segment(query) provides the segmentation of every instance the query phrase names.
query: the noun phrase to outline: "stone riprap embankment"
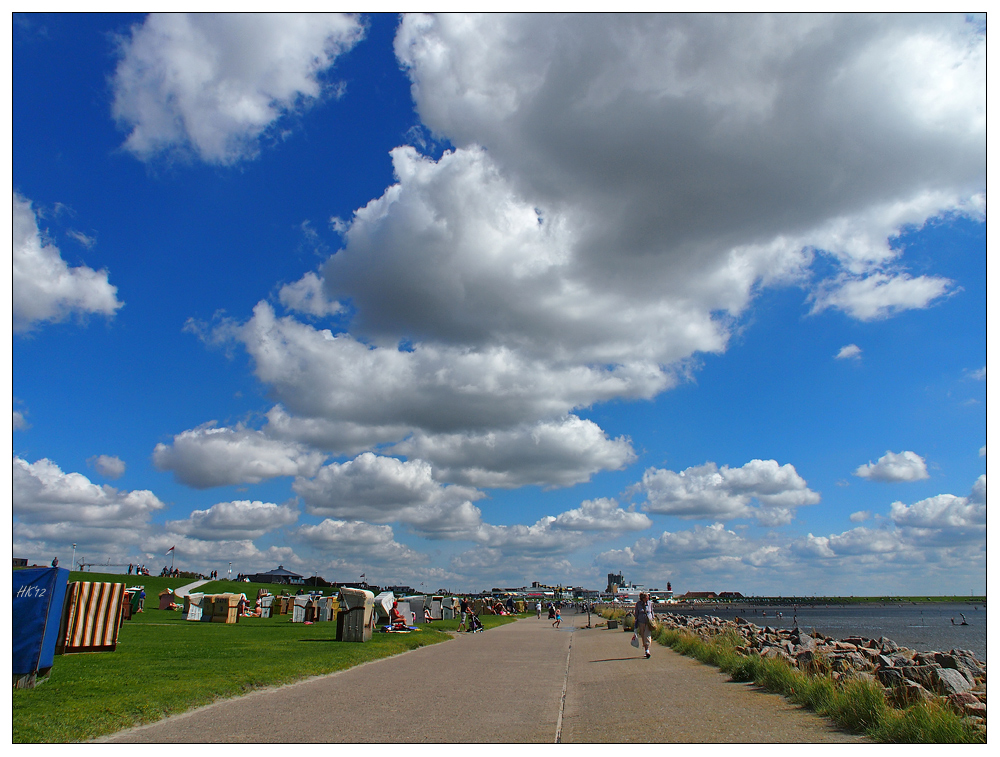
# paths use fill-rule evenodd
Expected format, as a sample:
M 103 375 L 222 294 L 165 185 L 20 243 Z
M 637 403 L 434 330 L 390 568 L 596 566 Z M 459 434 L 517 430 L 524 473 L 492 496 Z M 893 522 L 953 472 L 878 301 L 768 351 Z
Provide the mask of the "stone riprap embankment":
M 740 639 L 734 651 L 740 654 L 780 659 L 808 673 L 830 675 L 836 680 L 849 676 L 867 678 L 884 686 L 889 702 L 901 707 L 916 702 L 942 698 L 959 713 L 985 725 L 986 711 L 986 664 L 978 660 L 971 651 L 953 649 L 948 652 L 919 652 L 903 647 L 884 637 L 877 640 L 854 636 L 839 640 L 798 628 L 782 629 L 756 625 L 741 616 L 732 621 L 710 616 L 689 616 L 671 613 L 656 613 L 656 617 L 668 628 L 691 633 L 706 641 L 717 635 L 732 632 Z

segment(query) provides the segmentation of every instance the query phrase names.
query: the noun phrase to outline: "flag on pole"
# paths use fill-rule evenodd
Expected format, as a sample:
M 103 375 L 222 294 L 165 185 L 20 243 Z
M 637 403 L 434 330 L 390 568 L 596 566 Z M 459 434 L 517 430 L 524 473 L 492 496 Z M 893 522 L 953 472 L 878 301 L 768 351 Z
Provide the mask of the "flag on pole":
M 169 554 L 175 550 L 175 546 L 173 546 L 164 554 Z
M 360 578 L 364 579 L 365 578 L 365 574 L 361 574 Z

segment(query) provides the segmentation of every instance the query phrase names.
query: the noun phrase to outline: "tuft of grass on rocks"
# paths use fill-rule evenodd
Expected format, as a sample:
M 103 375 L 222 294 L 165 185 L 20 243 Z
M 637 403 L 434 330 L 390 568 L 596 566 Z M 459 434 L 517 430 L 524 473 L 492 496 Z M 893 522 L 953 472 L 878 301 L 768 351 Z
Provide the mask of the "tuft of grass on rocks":
M 729 674 L 734 681 L 754 683 L 771 692 L 781 694 L 791 701 L 829 718 L 844 728 L 883 743 L 986 743 L 985 732 L 961 717 L 946 705 L 938 702 L 921 702 L 901 710 L 893 708 L 886 700 L 884 690 L 877 682 L 864 678 L 847 677 L 838 681 L 825 674 L 808 674 L 779 659 L 769 659 L 737 652 L 740 641 L 734 631 L 705 638 L 675 629 L 662 628 L 655 636 L 658 642 L 680 653 L 716 667 Z

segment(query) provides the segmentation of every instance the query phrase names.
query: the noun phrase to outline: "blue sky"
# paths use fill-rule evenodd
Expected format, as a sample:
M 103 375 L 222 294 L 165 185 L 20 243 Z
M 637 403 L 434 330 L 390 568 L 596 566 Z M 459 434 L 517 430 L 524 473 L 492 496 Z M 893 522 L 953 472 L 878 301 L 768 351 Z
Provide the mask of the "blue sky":
M 608 571 L 651 587 L 770 594 L 985 593 L 986 441 L 985 35 L 982 21 L 961 16 L 445 16 L 147 16 L 15 15 L 12 82 L 13 284 L 13 545 L 15 556 L 68 563 L 73 543 L 88 562 L 165 564 L 172 545 L 175 564 L 198 571 L 287 568 L 328 578 L 467 590 L 545 582 L 603 588 Z

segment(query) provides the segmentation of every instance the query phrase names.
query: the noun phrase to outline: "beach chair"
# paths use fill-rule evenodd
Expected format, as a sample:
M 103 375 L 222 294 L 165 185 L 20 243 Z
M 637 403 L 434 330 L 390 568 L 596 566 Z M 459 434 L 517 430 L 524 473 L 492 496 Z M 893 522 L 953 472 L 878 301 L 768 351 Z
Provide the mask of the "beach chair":
M 371 640 L 374 627 L 374 593 L 368 590 L 343 587 L 340 591 L 340 595 L 344 609 L 338 613 L 337 640 L 355 642 L 366 642 Z

